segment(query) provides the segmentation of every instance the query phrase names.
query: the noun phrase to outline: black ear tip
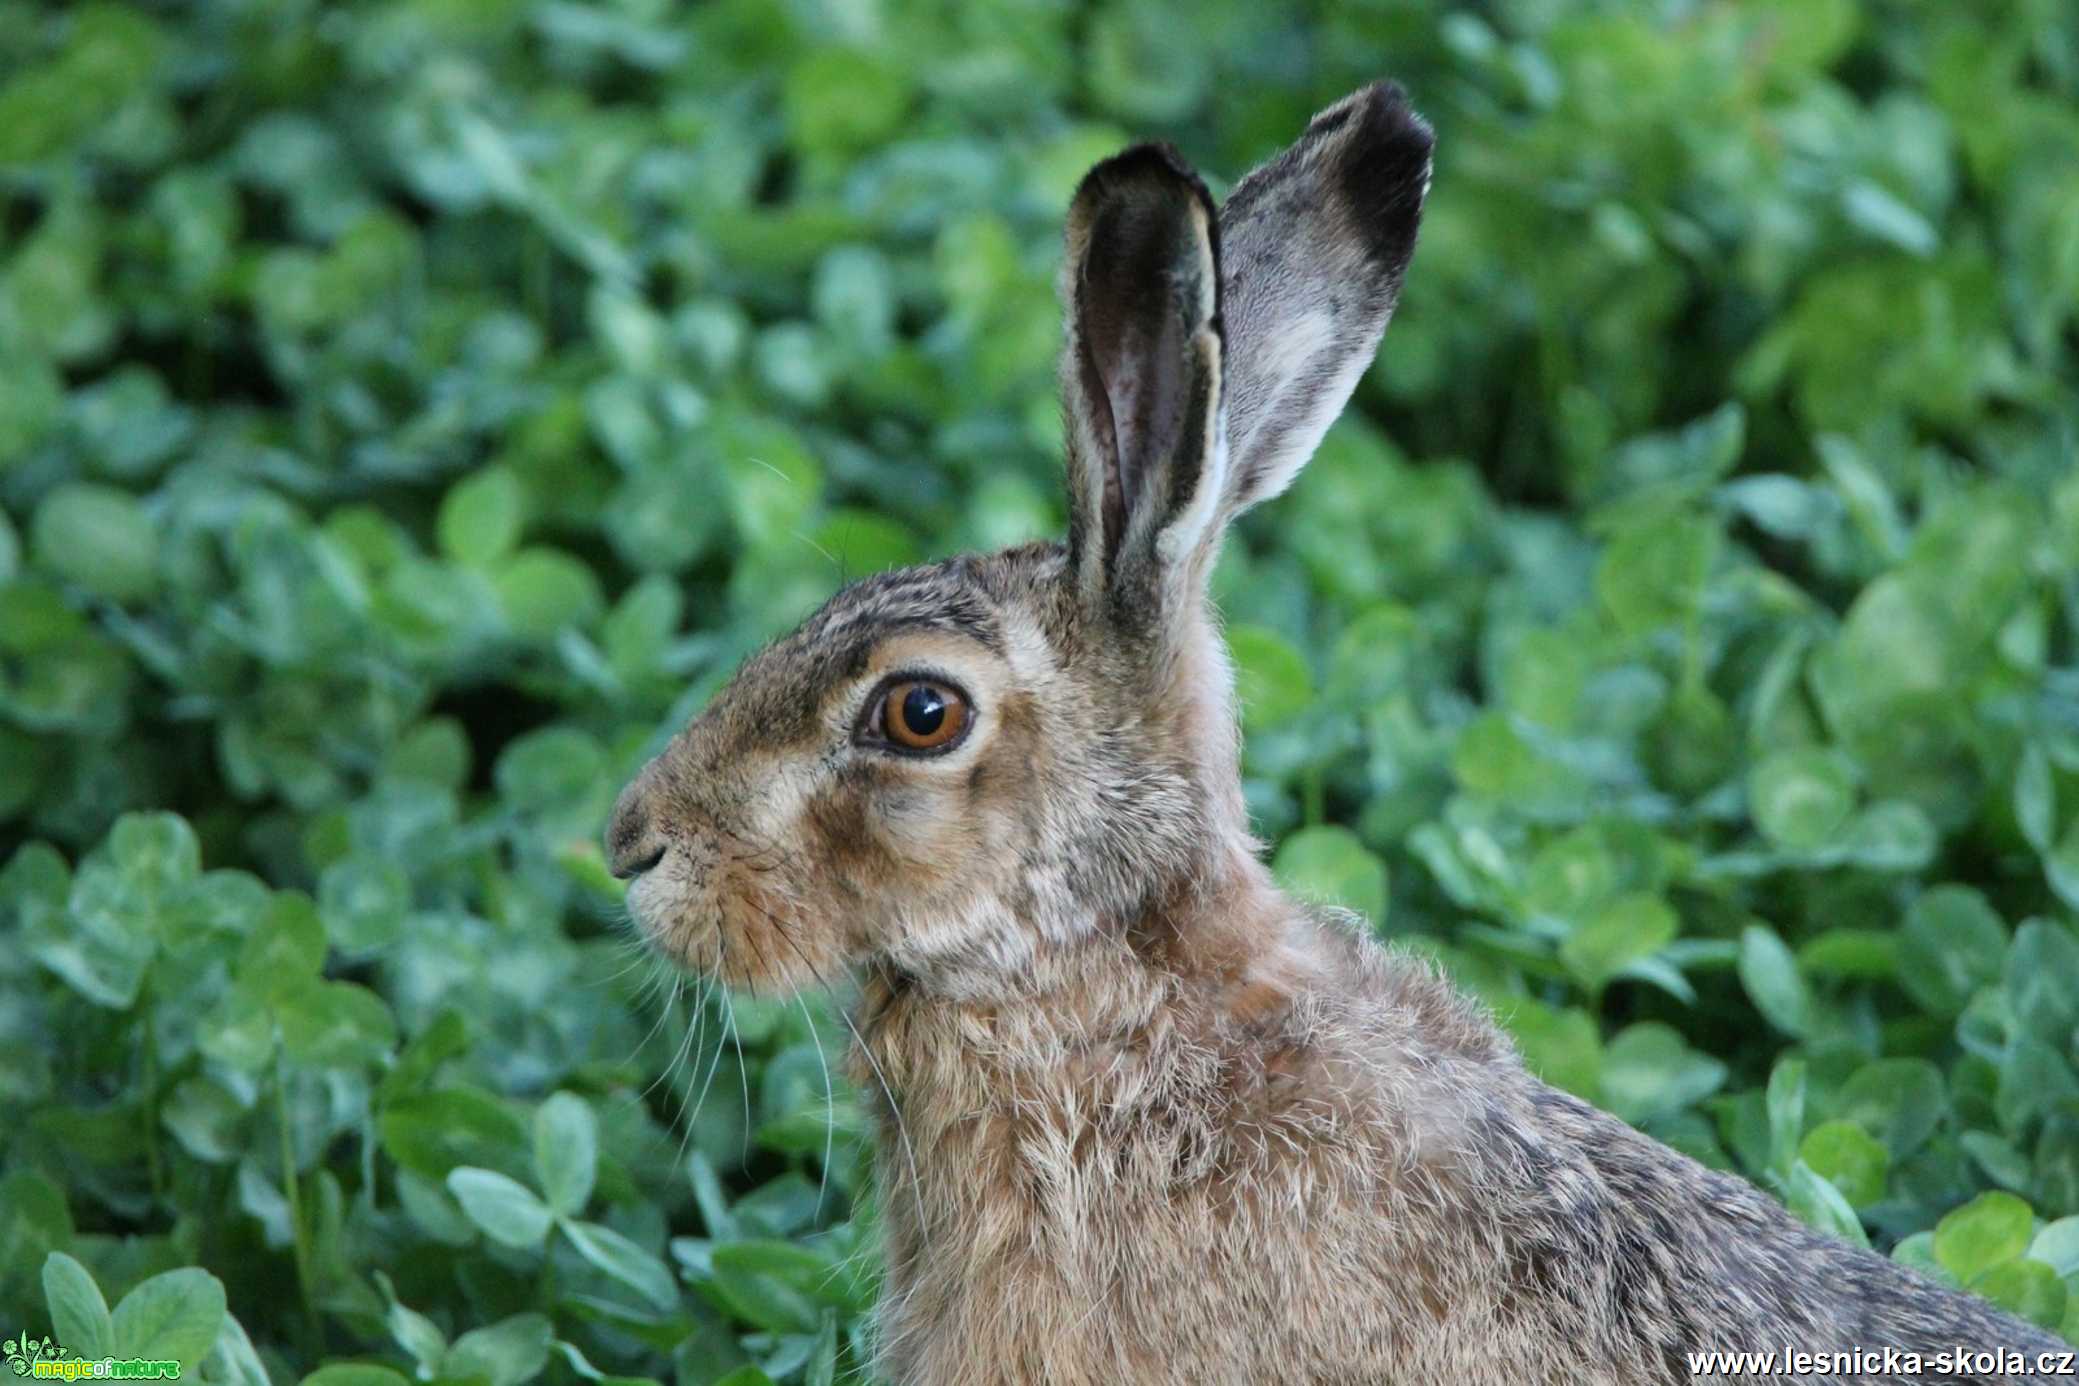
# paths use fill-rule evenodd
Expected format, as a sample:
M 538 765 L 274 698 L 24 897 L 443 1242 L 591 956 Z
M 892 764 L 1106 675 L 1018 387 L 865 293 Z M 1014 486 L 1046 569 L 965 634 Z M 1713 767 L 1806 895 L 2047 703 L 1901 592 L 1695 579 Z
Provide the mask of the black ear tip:
M 1358 161 L 1374 164 L 1385 164 L 1406 168 L 1425 168 L 1433 152 L 1435 140 L 1431 126 L 1414 108 L 1406 92 L 1397 82 L 1382 80 L 1362 88 L 1318 116 L 1309 126 L 1308 135 L 1320 136 L 1350 126 L 1344 141 Z
M 1365 87 L 1317 118 L 1308 132 L 1316 136 L 1340 131 L 1341 183 L 1360 227 L 1376 256 L 1391 265 L 1396 276 L 1411 252 L 1430 178 L 1435 135 L 1427 121 L 1415 111 L 1405 91 L 1396 82 L 1380 81 Z
M 1215 207 L 1203 180 L 1175 147 L 1166 142 L 1147 142 L 1132 146 L 1098 163 L 1085 175 L 1074 194 L 1073 205 L 1086 208 L 1098 201 L 1121 195 L 1167 198 L 1181 192 L 1195 199 L 1211 219 Z

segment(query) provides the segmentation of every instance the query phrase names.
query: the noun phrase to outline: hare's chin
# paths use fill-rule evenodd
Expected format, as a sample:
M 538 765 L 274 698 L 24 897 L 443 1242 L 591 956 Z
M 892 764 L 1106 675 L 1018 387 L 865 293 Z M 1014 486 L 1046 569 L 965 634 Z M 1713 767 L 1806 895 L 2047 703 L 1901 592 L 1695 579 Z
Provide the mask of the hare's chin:
M 629 913 L 645 941 L 651 946 L 683 962 L 694 952 L 688 918 L 691 912 L 683 889 L 660 869 L 649 871 L 631 883 L 624 898 Z
M 624 901 L 644 943 L 672 964 L 696 975 L 717 977 L 733 986 L 758 980 L 732 975 L 738 964 L 722 934 L 727 927 L 716 904 L 702 899 L 662 869 L 650 871 L 631 884 Z

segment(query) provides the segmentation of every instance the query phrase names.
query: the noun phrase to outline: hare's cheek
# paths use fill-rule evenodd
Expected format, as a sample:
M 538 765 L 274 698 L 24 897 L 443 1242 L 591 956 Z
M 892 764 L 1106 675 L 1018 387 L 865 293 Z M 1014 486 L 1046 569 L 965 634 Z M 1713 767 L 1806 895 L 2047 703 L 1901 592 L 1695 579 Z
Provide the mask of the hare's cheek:
M 852 895 L 874 888 L 887 873 L 886 857 L 869 825 L 865 792 L 856 786 L 839 784 L 810 799 L 802 808 L 795 836 L 805 845 L 805 859 L 812 873 L 827 890 Z
M 988 839 L 970 801 L 951 784 L 907 788 L 880 797 L 873 819 L 875 837 L 892 884 L 905 896 L 928 898 L 945 890 L 962 888 L 971 882 L 978 864 L 988 850 Z
M 820 883 L 840 898 L 835 902 L 845 907 L 892 894 L 912 894 L 929 885 L 944 868 L 953 839 L 945 830 L 949 807 L 932 786 L 913 784 L 884 767 L 871 767 L 846 777 L 806 804 L 799 828 Z
M 758 992 L 780 992 L 829 983 L 842 959 L 830 936 L 830 912 L 777 869 L 748 866 L 730 872 L 717 915 L 717 943 L 722 962 L 720 972 L 729 983 Z

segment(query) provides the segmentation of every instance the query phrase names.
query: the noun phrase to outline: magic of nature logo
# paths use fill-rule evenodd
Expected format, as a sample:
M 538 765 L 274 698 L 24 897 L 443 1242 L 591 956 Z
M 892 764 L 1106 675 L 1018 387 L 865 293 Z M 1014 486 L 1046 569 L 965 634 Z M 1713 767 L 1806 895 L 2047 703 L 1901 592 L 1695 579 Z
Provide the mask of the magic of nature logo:
M 181 1374 L 181 1363 L 169 1360 L 121 1359 L 106 1357 L 96 1360 L 78 1358 L 47 1335 L 40 1339 L 25 1333 L 0 1345 L 0 1357 L 16 1377 L 72 1381 L 87 1379 L 134 1380 L 141 1379 L 178 1379 Z

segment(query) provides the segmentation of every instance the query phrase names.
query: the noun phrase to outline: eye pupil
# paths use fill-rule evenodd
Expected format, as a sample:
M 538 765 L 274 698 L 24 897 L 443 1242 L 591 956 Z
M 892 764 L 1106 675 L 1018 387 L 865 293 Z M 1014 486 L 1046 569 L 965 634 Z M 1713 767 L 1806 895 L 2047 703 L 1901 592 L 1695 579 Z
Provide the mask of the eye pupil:
M 919 679 L 896 682 L 883 693 L 872 714 L 871 733 L 882 743 L 907 752 L 929 752 L 949 747 L 962 737 L 969 723 L 970 709 L 961 690 L 935 681 Z
M 946 715 L 946 702 L 938 691 L 928 685 L 913 685 L 901 703 L 901 716 L 906 729 L 914 736 L 924 738 L 934 735 L 943 725 Z

